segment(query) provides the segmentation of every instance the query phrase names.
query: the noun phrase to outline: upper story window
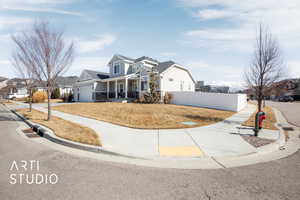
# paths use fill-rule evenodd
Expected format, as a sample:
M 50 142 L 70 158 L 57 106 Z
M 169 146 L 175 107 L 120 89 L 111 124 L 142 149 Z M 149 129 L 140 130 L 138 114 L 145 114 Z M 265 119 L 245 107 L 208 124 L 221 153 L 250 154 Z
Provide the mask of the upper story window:
M 114 74 L 119 74 L 121 70 L 121 67 L 119 63 L 115 63 L 113 67 Z

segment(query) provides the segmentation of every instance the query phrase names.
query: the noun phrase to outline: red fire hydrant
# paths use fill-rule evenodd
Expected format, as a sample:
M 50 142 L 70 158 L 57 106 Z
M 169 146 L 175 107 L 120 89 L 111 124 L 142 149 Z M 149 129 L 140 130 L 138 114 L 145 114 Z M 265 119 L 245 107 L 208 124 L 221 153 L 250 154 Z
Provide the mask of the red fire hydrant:
M 262 127 L 262 124 L 263 120 L 267 119 L 266 118 L 264 113 L 263 115 L 260 115 L 259 118 L 259 129 L 263 128 Z
M 265 113 L 263 112 L 260 112 L 256 113 L 255 119 L 255 123 L 254 134 L 256 136 L 258 136 L 258 133 L 259 131 L 262 127 L 262 122 L 265 118 Z

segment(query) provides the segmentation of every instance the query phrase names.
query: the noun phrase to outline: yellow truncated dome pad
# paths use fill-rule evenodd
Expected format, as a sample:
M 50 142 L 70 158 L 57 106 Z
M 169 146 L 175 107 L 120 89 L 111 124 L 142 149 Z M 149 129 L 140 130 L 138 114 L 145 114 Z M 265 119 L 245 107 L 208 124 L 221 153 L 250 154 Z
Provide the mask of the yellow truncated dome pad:
M 202 153 L 201 149 L 196 146 L 163 146 L 159 148 L 160 155 L 163 156 L 188 156 L 199 157 L 203 156 L 203 151 Z

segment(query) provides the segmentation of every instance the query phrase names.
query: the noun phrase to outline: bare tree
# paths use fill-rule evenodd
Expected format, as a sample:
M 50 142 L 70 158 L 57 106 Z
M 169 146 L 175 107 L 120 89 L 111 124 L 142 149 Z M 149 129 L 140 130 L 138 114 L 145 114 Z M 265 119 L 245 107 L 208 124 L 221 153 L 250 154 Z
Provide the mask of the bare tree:
M 261 24 L 259 25 L 259 31 L 257 36 L 253 59 L 248 71 L 245 72 L 245 80 L 248 85 L 248 88 L 254 90 L 257 99 L 258 107 L 258 112 L 262 111 L 262 102 L 264 98 L 265 93 L 272 85 L 274 83 L 282 78 L 284 73 L 284 66 L 282 57 L 278 42 L 273 36 L 270 31 Z
M 27 53 L 26 48 L 22 48 L 27 46 L 27 41 L 22 37 L 18 37 L 12 36 L 12 40 L 14 41 L 16 45 L 15 49 L 12 54 L 12 58 L 11 62 L 15 70 L 15 71 L 20 78 L 24 79 L 26 89 L 29 96 L 28 100 L 29 104 L 29 112 L 33 111 L 32 110 L 32 99 L 34 83 L 33 65 L 32 64 L 28 54 Z
M 67 44 L 63 37 L 63 33 L 64 32 L 52 29 L 47 21 L 39 21 L 33 25 L 31 30 L 26 32 L 24 31 L 18 36 L 15 37 L 16 40 L 22 40 L 26 42 L 22 43 L 19 43 L 19 48 L 23 50 L 26 54 L 25 62 L 30 64 L 34 77 L 42 84 L 44 84 L 44 86 L 47 90 L 48 98 L 48 116 L 47 120 L 51 120 L 51 104 L 50 100 L 52 91 L 56 84 L 57 77 L 67 71 L 73 61 L 74 57 L 74 46 L 73 42 Z

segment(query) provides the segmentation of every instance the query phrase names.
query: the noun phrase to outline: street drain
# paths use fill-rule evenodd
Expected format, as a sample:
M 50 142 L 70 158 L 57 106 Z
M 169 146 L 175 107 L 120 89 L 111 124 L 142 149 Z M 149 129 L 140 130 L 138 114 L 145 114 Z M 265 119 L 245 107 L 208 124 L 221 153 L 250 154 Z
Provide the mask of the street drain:
M 41 137 L 35 133 L 31 128 L 26 129 L 22 130 L 28 138 L 32 138 Z
M 295 129 L 291 127 L 283 127 L 283 130 L 288 131 L 293 131 Z

